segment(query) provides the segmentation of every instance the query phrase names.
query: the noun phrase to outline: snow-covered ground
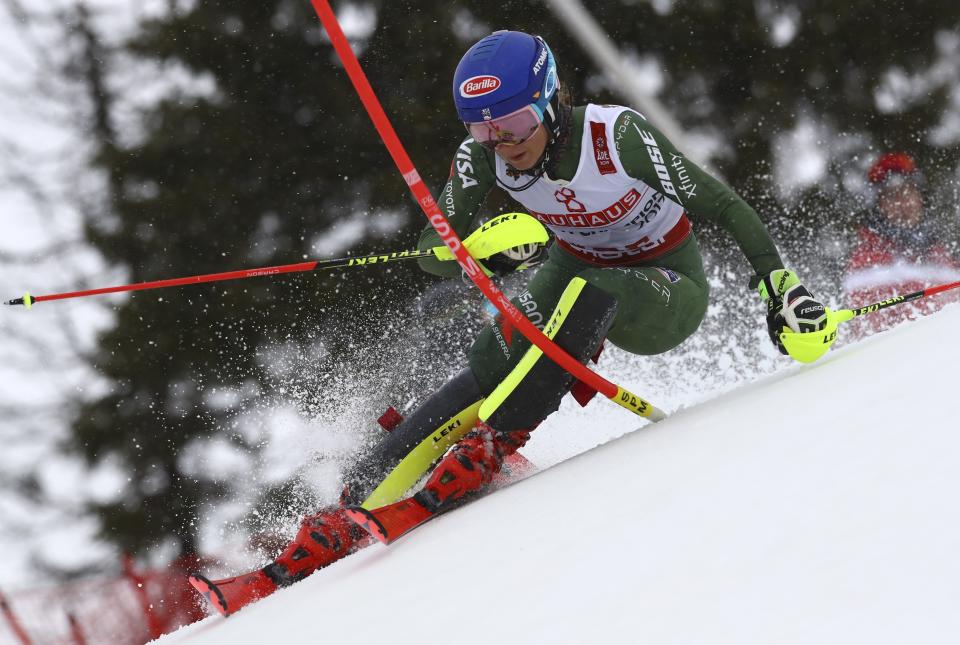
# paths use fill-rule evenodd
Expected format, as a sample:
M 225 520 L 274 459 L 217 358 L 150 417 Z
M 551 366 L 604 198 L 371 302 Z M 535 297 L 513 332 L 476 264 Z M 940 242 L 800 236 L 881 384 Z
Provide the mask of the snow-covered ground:
M 953 340 L 960 323 L 960 305 L 836 352 L 814 366 L 798 366 L 677 413 L 665 421 L 605 444 L 428 524 L 390 547 L 376 545 L 226 619 L 213 617 L 161 639 L 162 643 L 228 644 L 310 641 L 336 643 L 620 643 L 853 644 L 954 643 L 960 631 L 960 517 L 958 513 L 960 427 L 955 416 L 960 348 Z M 570 432 L 593 433 L 580 416 L 567 416 Z M 627 428 L 634 422 L 623 413 L 614 422 Z M 596 400 L 587 410 L 613 407 Z

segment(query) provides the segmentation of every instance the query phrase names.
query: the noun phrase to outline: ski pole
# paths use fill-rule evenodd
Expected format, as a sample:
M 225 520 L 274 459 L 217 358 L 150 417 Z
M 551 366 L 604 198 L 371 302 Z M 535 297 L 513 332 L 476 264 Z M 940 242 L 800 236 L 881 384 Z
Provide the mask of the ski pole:
M 23 305 L 30 309 L 34 303 L 123 292 L 130 292 L 204 283 L 272 275 L 378 264 L 434 256 L 434 249 L 427 251 L 418 251 L 414 250 L 364 256 L 309 261 L 300 263 L 240 270 L 145 282 L 101 288 L 36 296 L 31 296 L 29 291 L 22 297 L 6 301 L 6 305 Z
M 884 309 L 906 303 L 920 298 L 934 295 L 960 287 L 960 281 L 935 286 L 925 289 L 878 302 L 858 308 L 839 310 L 835 312 L 838 316 L 840 322 L 846 322 L 854 318 L 879 311 Z
M 856 317 L 862 316 L 923 297 L 930 296 L 960 287 L 960 281 L 927 288 L 854 309 L 827 310 L 827 319 L 822 329 L 802 333 L 794 332 L 788 327 L 784 327 L 779 334 L 779 338 L 787 352 L 793 359 L 803 363 L 811 363 L 816 361 L 827 351 L 837 337 L 839 325 L 849 321 Z
M 114 293 L 145 290 L 288 273 L 303 272 L 387 263 L 429 257 L 442 261 L 455 259 L 446 246 L 440 246 L 425 251 L 411 250 L 362 256 L 310 261 L 292 264 L 153 281 L 103 288 L 38 296 L 31 296 L 28 291 L 23 297 L 7 301 L 6 305 L 23 305 L 30 309 L 33 304 L 40 302 Z M 484 259 L 515 246 L 530 244 L 545 244 L 549 238 L 546 229 L 534 218 L 524 213 L 506 213 L 490 219 L 467 237 L 464 243 L 477 258 Z
M 640 416 L 656 421 L 666 417 L 662 411 L 640 397 L 613 383 L 586 367 L 549 339 L 524 316 L 486 275 L 476 260 L 465 247 L 423 181 L 400 140 L 351 48 L 331 7 L 328 0 L 310 0 L 330 39 L 361 101 L 402 176 L 430 223 L 453 254 L 467 276 L 471 278 L 488 300 L 528 339 L 550 358 L 571 374 L 618 404 Z

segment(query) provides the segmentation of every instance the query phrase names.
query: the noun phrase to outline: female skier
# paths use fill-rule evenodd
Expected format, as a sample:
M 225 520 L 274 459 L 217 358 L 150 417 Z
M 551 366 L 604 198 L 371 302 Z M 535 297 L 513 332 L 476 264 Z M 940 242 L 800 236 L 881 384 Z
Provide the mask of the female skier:
M 732 235 L 753 269 L 751 284 L 767 304 L 767 330 L 780 351 L 802 361 L 816 360 L 835 340 L 836 321 L 782 262 L 775 245 L 756 212 L 728 188 L 696 166 L 639 113 L 625 107 L 590 104 L 574 107 L 561 87 L 553 55 L 543 38 L 513 31 L 498 31 L 473 45 L 458 64 L 453 81 L 454 102 L 468 133 L 458 148 L 438 204 L 461 237 L 475 228 L 487 192 L 499 186 L 556 235 L 548 257 L 514 304 L 560 346 L 584 363 L 597 353 L 603 340 L 632 354 L 655 355 L 676 347 L 699 327 L 708 306 L 708 286 L 690 217 L 716 221 Z M 191 580 L 225 614 L 313 572 L 364 545 L 367 535 L 345 515 L 344 504 L 373 508 L 398 500 L 436 464 L 414 501 L 433 514 L 483 486 L 499 471 L 504 458 L 525 444 L 531 431 L 556 408 L 575 380 L 498 317 L 473 343 L 466 367 L 398 425 L 348 474 L 341 506 L 307 517 L 294 541 L 273 563 L 249 575 L 213 582 L 198 576 Z M 500 273 L 538 260 L 536 248 L 496 255 L 485 268 Z M 422 258 L 422 269 L 441 276 L 458 277 L 460 269 L 452 263 Z M 427 249 L 443 244 L 430 227 L 421 236 L 418 248 Z

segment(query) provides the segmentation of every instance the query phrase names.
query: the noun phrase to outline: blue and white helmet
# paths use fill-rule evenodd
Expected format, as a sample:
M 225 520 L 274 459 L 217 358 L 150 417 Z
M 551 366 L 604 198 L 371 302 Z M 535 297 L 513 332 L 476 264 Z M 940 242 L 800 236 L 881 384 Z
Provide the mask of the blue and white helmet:
M 541 37 L 515 31 L 502 30 L 495 32 L 476 43 L 465 53 L 455 71 L 453 83 L 454 100 L 460 120 L 466 123 L 477 123 L 503 117 L 528 105 L 532 106 L 545 124 L 555 135 L 558 118 L 556 105 L 550 105 L 560 87 L 554 55 Z

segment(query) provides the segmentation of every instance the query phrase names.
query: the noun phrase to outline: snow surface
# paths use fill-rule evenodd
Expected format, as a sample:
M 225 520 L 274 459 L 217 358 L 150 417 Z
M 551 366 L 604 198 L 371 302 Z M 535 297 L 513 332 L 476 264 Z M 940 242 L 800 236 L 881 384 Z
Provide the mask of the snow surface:
M 237 644 L 308 641 L 339 643 L 566 643 L 751 643 L 804 644 L 955 643 L 960 630 L 960 518 L 957 513 L 960 442 L 955 410 L 960 346 L 952 340 L 960 324 L 960 305 L 831 354 L 816 365 L 793 367 L 596 448 L 436 520 L 387 548 L 377 544 L 227 618 L 213 617 L 160 639 L 162 643 Z

